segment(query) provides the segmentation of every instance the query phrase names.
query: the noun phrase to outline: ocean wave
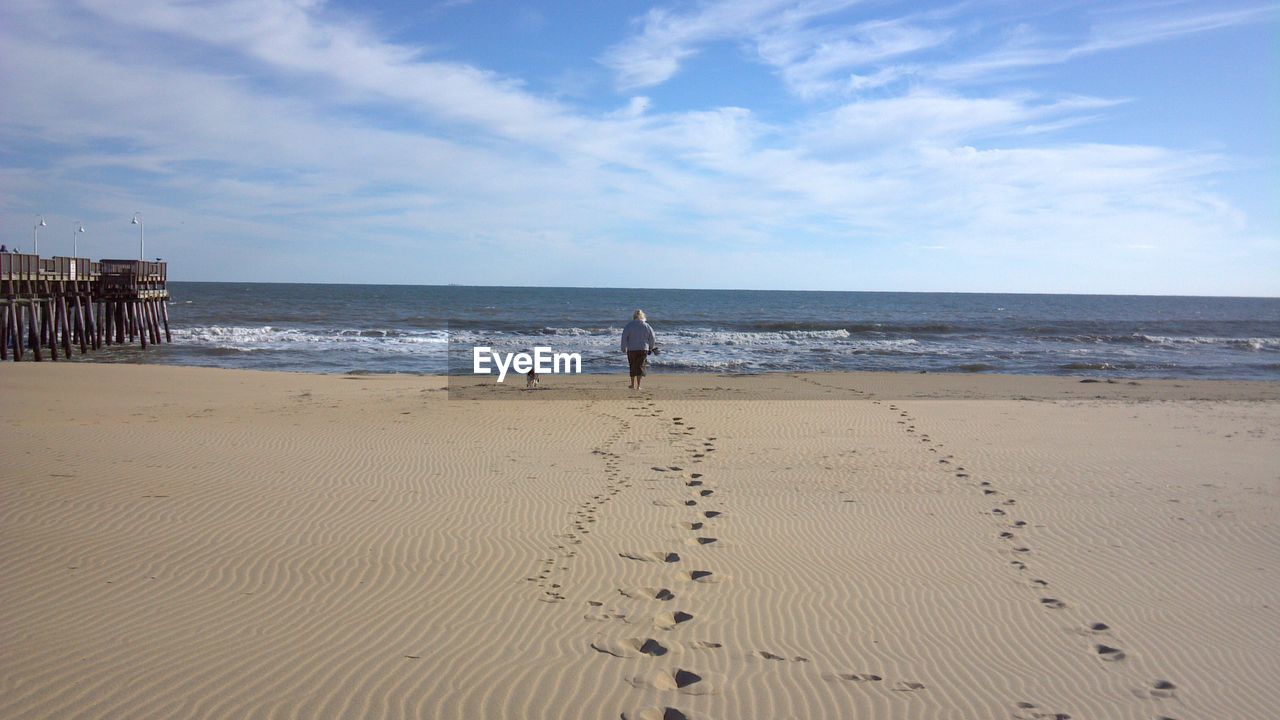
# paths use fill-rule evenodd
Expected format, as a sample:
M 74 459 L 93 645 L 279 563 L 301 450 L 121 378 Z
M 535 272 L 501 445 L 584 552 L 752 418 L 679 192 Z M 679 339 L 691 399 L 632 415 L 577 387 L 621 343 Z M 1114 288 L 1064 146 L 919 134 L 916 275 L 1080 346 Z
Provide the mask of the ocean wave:
M 859 340 L 849 343 L 848 352 L 852 354 L 918 354 L 922 352 L 932 352 L 942 354 L 947 353 L 945 349 L 936 346 L 931 350 L 927 349 L 924 345 L 914 338 L 903 338 L 901 339 L 867 340 Z
M 1173 336 L 1134 334 L 1142 342 L 1160 345 L 1221 345 L 1237 349 L 1256 351 L 1280 351 L 1280 338 L 1253 337 L 1249 338 L 1216 337 L 1208 336 Z
M 621 334 L 621 328 L 604 327 L 600 328 L 556 327 L 543 327 L 540 332 L 542 335 L 576 337 L 591 336 L 612 336 Z
M 678 330 L 673 333 L 676 337 L 688 339 L 695 342 L 719 345 L 733 346 L 744 345 L 796 344 L 812 340 L 841 340 L 850 338 L 849 331 L 842 328 L 830 330 L 789 330 L 758 332 L 699 330 Z
M 811 341 L 835 341 L 848 340 L 851 336 L 846 329 L 822 330 L 798 330 L 753 332 L 704 328 L 700 327 L 660 331 L 656 333 L 659 345 L 703 346 L 735 346 L 796 345 Z M 618 344 L 622 328 L 544 327 L 535 331 L 517 332 L 489 330 L 450 330 L 449 336 L 454 342 L 475 344 L 494 342 L 509 346 L 545 343 L 548 337 L 561 337 L 575 341 L 601 345 Z
M 414 332 L 390 329 L 321 329 L 283 328 L 272 326 L 247 327 L 243 326 L 206 326 L 186 328 L 175 328 L 173 332 L 175 343 L 188 343 L 235 350 L 241 350 L 283 345 L 313 344 L 320 345 L 351 345 L 370 344 L 393 345 L 444 345 L 448 340 L 447 334 L 441 331 Z
M 726 360 L 700 359 L 688 359 L 690 360 L 664 361 L 659 365 L 655 364 L 656 369 L 683 371 L 738 371 L 754 369 L 759 369 L 762 365 L 743 359 Z
M 975 340 L 986 340 L 1003 338 L 1013 342 L 1059 343 L 1073 345 L 1110 346 L 1153 346 L 1167 348 L 1215 346 L 1230 349 L 1253 351 L 1280 351 L 1280 338 L 1270 337 L 1240 337 L 1193 335 L 1164 335 L 1135 332 L 1127 333 L 1099 333 L 1067 334 L 1038 332 L 1003 336 L 997 333 L 993 334 L 965 336 Z

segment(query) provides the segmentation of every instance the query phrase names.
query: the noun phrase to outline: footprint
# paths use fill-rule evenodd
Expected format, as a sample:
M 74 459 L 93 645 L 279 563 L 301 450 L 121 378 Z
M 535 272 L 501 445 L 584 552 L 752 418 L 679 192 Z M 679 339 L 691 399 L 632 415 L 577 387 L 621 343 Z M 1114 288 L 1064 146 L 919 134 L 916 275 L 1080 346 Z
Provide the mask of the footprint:
M 755 654 L 767 660 L 784 661 L 788 658 L 766 651 L 756 651 Z
M 1063 713 L 1039 711 L 1036 704 L 1024 701 L 1016 702 L 1016 707 L 1020 710 L 1037 710 L 1028 715 L 1016 713 L 1012 716 L 1019 720 L 1071 720 L 1071 715 Z
M 1039 599 L 1042 605 L 1050 609 L 1063 609 L 1067 607 L 1065 603 L 1058 599 L 1050 597 L 1046 597 Z
M 622 658 L 634 658 L 644 656 L 662 657 L 669 653 L 680 654 L 681 650 L 676 643 L 664 643 L 652 638 L 623 638 L 625 639 L 597 640 L 592 642 L 591 647 L 596 651 Z
M 690 644 L 694 649 L 719 649 L 723 647 L 722 643 L 711 641 L 696 641 Z
M 649 599 L 661 601 L 669 601 L 675 598 L 675 594 L 666 588 L 644 587 L 627 590 L 618 589 L 619 594 L 632 599 Z
M 1174 697 L 1174 692 L 1177 688 L 1172 682 L 1165 680 L 1156 680 L 1149 691 L 1149 693 L 1152 697 L 1166 699 Z
M 890 689 L 896 692 L 913 692 L 924 689 L 925 685 L 922 683 L 911 681 L 900 681 L 895 682 Z
M 883 680 L 882 676 L 870 673 L 838 673 L 833 678 L 851 682 L 878 682 Z
M 718 542 L 718 539 L 713 537 L 701 537 L 690 538 L 684 542 L 690 545 L 709 545 Z
M 1120 649 L 1102 644 L 1097 644 L 1094 649 L 1100 659 L 1109 662 L 1114 662 L 1122 660 L 1126 657 L 1125 653 Z
M 665 630 L 670 630 L 685 622 L 692 620 L 695 617 L 690 613 L 682 611 L 674 611 L 659 614 L 653 618 L 653 623 L 655 627 Z
M 688 530 L 699 530 L 704 527 L 704 523 L 700 522 L 686 522 L 682 523 L 678 523 L 678 527 Z
M 712 584 L 722 582 L 728 578 L 723 575 L 717 575 L 710 571 L 700 570 L 692 570 L 680 574 L 683 579 L 701 583 Z
M 1108 632 L 1111 628 L 1106 623 L 1100 622 L 1095 622 L 1090 624 L 1089 624 L 1087 629 L 1091 632 L 1096 633 Z
M 627 614 L 609 609 L 597 609 L 584 615 L 585 620 L 596 622 L 606 622 L 616 620 L 626 620 Z
M 712 519 L 720 517 L 724 514 L 722 511 L 704 511 L 703 514 L 704 518 Z
M 633 677 L 630 681 L 632 685 L 638 688 L 650 688 L 667 691 L 677 691 L 683 694 L 696 695 L 713 694 L 718 690 L 707 674 L 695 672 L 687 669 L 678 668 L 674 670 L 667 670 L 655 669 L 643 674 Z
M 628 559 L 651 562 L 675 563 L 680 561 L 680 557 L 678 553 L 672 552 L 629 552 L 619 553 L 619 556 Z

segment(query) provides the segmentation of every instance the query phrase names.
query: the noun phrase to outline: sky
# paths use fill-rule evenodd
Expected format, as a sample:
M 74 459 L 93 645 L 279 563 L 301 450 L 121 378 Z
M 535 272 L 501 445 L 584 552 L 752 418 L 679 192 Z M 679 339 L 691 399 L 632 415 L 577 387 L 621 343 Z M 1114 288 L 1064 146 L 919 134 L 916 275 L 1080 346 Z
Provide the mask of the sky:
M 163 257 L 178 280 L 693 288 L 1232 295 L 1280 296 L 1280 3 L 1254 0 L 1114 2 L 751 0 L 565 2 L 240 0 L 6 0 L 0 6 L 0 241 L 29 252 L 37 232 L 41 255 L 70 254 L 76 227 L 81 256 L 137 258 L 142 230 L 147 257 Z

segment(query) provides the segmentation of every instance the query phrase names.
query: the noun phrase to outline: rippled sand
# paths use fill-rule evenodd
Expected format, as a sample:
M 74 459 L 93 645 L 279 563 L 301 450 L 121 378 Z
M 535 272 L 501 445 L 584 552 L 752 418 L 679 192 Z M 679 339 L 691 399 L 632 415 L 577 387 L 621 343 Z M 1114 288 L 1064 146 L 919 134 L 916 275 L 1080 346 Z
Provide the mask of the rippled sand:
M 0 629 L 0 717 L 756 718 L 1267 718 L 1280 704 L 1280 653 L 1274 643 L 1280 585 L 1280 383 L 1082 383 L 1079 379 L 916 375 L 652 376 L 647 393 L 628 393 L 624 377 L 546 378 L 539 390 L 400 376 L 332 377 L 164 367 L 45 363 L 0 366 Z

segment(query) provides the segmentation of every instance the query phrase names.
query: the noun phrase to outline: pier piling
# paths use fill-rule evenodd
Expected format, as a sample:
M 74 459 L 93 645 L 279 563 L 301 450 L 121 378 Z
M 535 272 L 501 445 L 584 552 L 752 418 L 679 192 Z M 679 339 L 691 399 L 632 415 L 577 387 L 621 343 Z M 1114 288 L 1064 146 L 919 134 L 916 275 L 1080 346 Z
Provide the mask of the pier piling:
M 81 355 L 115 344 L 133 343 L 136 336 L 141 348 L 172 341 L 168 314 L 167 263 L 105 259 L 96 263 L 86 258 L 57 257 L 43 258 L 33 254 L 0 253 L 0 360 L 24 361 L 28 349 L 33 360 L 42 361 L 47 350 L 50 360 L 70 359 L 77 346 Z

